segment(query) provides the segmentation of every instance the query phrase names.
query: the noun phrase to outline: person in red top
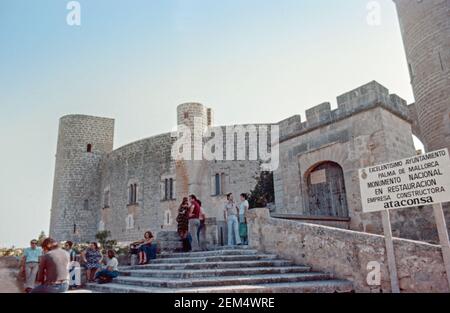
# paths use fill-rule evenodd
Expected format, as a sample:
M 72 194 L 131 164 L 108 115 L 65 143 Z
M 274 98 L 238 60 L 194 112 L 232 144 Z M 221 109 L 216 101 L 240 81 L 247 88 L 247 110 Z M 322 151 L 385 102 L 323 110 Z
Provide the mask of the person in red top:
M 197 199 L 195 195 L 190 195 L 189 198 L 189 211 L 188 215 L 189 219 L 189 232 L 191 236 L 192 240 L 191 247 L 192 245 L 192 251 L 200 251 L 200 247 L 198 237 L 198 230 L 200 226 L 200 206 Z

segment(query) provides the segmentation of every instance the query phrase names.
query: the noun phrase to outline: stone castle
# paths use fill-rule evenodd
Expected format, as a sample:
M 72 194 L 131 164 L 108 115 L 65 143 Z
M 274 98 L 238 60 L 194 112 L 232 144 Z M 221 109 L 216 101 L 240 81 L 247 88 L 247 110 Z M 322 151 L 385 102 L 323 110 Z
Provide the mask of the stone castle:
M 261 145 L 250 145 L 250 138 L 257 138 L 258 142 L 266 140 L 272 152 L 280 153 L 274 173 L 275 204 L 271 216 L 283 219 L 291 219 L 373 233 L 383 232 L 379 215 L 362 213 L 357 172 L 360 168 L 410 156 L 416 154 L 412 135 L 419 137 L 429 151 L 450 146 L 450 0 L 430 0 L 422 1 L 396 0 L 416 102 L 410 104 L 374 81 L 337 97 L 337 108 L 332 110 L 329 102 L 307 109 L 305 121 L 298 114 L 271 125 L 240 125 L 214 127 L 213 110 L 198 103 L 188 103 L 177 106 L 178 127 L 186 126 L 194 132 L 192 138 L 202 137 L 204 129 L 209 138 L 220 131 L 235 144 L 231 146 L 223 142 L 222 157 L 209 160 L 174 159 L 172 151 L 176 140 L 169 132 L 135 142 L 114 150 L 114 119 L 79 115 L 70 115 L 60 118 L 51 216 L 50 235 L 59 240 L 90 241 L 99 230 L 110 230 L 113 238 L 123 242 L 139 239 L 145 231 L 175 230 L 178 206 L 183 197 L 193 193 L 201 199 L 206 213 L 216 225 L 215 244 L 223 243 L 225 234 L 221 224 L 225 194 L 232 192 L 235 196 L 253 189 L 262 170 L 260 158 L 253 159 L 251 155 L 262 156 Z M 430 208 L 417 208 L 392 211 L 393 235 L 405 238 L 435 241 L 437 236 Z M 279 141 L 271 142 L 273 129 L 277 129 Z M 239 156 L 239 139 L 244 147 L 244 157 Z

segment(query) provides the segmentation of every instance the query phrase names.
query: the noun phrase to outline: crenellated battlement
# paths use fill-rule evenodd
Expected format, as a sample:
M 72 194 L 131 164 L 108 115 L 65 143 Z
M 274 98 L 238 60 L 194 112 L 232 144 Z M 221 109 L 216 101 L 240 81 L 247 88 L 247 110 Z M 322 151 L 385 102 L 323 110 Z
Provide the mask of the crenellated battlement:
M 280 130 L 280 136 L 282 141 L 287 139 L 293 136 L 297 136 L 315 129 L 338 121 L 363 111 L 379 106 L 410 122 L 410 116 L 408 107 L 406 101 L 395 94 L 390 94 L 387 88 L 375 81 L 369 83 L 341 95 L 337 97 L 337 109 L 331 110 L 331 104 L 327 102 L 322 103 L 305 111 L 306 121 L 302 122 L 299 114 L 279 122 Z

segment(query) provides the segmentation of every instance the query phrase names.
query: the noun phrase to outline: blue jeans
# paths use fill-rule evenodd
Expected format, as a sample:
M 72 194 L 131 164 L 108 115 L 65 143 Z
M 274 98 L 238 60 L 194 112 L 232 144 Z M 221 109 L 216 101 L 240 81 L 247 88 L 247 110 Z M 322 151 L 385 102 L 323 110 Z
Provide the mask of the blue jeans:
M 239 224 L 238 217 L 235 215 L 229 215 L 228 218 L 227 222 L 228 226 L 228 244 L 229 246 L 241 244 L 241 240 L 239 234 Z
M 150 245 L 146 244 L 148 245 L 143 245 L 140 247 L 140 251 L 142 251 L 146 254 L 147 258 L 147 260 L 156 259 L 157 251 L 157 244 L 152 244 Z
M 54 285 L 41 285 L 34 288 L 31 292 L 32 293 L 62 293 L 66 292 L 69 288 L 69 282 L 65 282 L 65 283 Z

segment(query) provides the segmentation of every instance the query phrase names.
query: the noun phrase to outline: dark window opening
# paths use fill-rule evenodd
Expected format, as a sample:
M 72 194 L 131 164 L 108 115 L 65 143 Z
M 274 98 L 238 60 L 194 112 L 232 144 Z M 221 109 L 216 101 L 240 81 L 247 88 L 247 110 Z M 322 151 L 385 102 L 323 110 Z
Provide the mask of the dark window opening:
M 184 112 L 184 119 L 188 119 L 189 117 L 189 113 L 188 112 Z
M 84 202 L 84 210 L 89 210 L 89 200 L 86 199 Z
M 220 174 L 216 174 L 215 177 L 215 195 L 218 196 L 221 194 L 221 179 Z
M 76 234 L 77 232 L 77 225 L 75 224 L 73 224 L 73 234 Z
M 165 180 L 164 178 L 164 197 L 163 199 L 164 201 L 173 200 L 175 199 L 174 190 L 174 179 L 172 178 L 168 179 L 167 177 Z
M 137 184 L 131 184 L 129 188 L 129 204 L 136 204 L 137 202 Z
M 104 198 L 104 208 L 108 208 L 110 205 L 110 191 L 105 191 Z
M 412 66 L 409 62 L 408 66 L 410 77 L 411 82 L 415 81 L 414 80 L 414 71 Z
M 169 191 L 168 188 L 169 188 L 168 183 L 169 185 L 168 179 L 165 179 L 165 193 L 164 200 L 168 200 Z
M 442 56 L 440 52 L 438 52 L 439 61 L 440 61 L 441 70 L 444 71 L 445 71 L 444 66 L 443 59 L 442 61 Z
M 87 152 L 90 153 L 92 152 L 92 144 L 88 144 L 87 147 Z

